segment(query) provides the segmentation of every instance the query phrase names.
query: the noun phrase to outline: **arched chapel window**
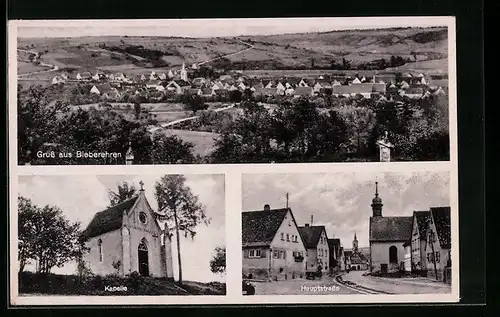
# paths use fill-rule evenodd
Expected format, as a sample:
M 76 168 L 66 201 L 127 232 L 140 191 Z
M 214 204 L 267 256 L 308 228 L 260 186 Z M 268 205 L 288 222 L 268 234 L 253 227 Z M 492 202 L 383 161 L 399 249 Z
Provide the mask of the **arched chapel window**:
M 398 259 L 397 248 L 396 246 L 391 246 L 389 249 L 389 263 L 398 263 Z
M 99 257 L 99 261 L 102 262 L 103 260 L 102 244 L 102 240 L 100 238 L 98 241 L 98 247 Z

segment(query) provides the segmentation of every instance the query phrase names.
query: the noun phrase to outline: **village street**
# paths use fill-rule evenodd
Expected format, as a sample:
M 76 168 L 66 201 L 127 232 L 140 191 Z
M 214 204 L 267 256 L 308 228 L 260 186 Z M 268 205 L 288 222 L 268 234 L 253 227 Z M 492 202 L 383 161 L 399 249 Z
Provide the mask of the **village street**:
M 350 272 L 342 276 L 343 281 L 348 281 L 360 286 L 371 289 L 392 294 L 422 294 L 445 293 L 451 293 L 451 286 L 445 283 L 433 281 L 432 279 L 426 278 L 411 277 L 405 278 L 388 278 L 369 276 L 364 276 L 362 275 L 368 271 L 350 271 Z
M 258 295 L 326 295 L 343 294 L 341 295 L 350 294 L 366 294 L 363 292 L 354 290 L 353 288 L 347 287 L 335 281 L 332 277 L 325 276 L 320 280 L 312 280 L 302 279 L 284 280 L 273 282 L 251 282 L 255 287 L 255 294 Z M 321 289 L 317 286 L 322 286 L 326 288 Z

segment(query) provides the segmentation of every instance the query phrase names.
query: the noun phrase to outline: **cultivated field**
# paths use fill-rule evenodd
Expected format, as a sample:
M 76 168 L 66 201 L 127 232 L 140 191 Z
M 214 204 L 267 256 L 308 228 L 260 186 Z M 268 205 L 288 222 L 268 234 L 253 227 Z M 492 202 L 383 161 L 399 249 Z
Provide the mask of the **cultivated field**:
M 194 38 L 109 36 L 105 37 L 51 38 L 38 39 L 19 38 L 18 48 L 32 50 L 43 53 L 42 59 L 61 68 L 67 67 L 94 71 L 98 68 L 105 70 L 130 74 L 147 73 L 153 70 L 165 72 L 172 68 L 178 68 L 184 61 L 189 67 L 192 63 L 205 61 L 247 49 L 251 43 L 253 48 L 238 54 L 227 56 L 231 62 L 257 63 L 271 69 L 276 69 L 275 65 L 282 67 L 312 68 L 312 63 L 316 66 L 327 67 L 334 61 L 339 64 L 344 58 L 355 63 L 366 62 L 382 58 L 389 60 L 392 55 L 397 55 L 417 62 L 405 65 L 408 69 L 431 70 L 439 69 L 443 71 L 447 70 L 446 63 L 443 63 L 447 55 L 447 29 L 443 28 L 412 28 L 339 31 L 316 33 L 303 33 L 266 36 L 245 36 L 234 38 Z M 130 56 L 139 61 L 143 60 L 144 56 L 125 54 L 112 48 L 124 49 L 138 46 L 161 55 L 161 60 L 169 64 L 160 67 L 139 65 L 135 65 Z M 306 75 L 326 72 L 322 70 L 302 72 Z M 261 76 L 260 72 L 270 72 L 260 69 L 255 76 Z
M 18 75 L 19 75 L 36 72 L 48 70 L 49 68 L 41 66 L 36 65 L 30 62 L 20 61 L 18 59 L 17 65 L 17 69 Z
M 207 156 L 213 151 L 215 142 L 214 139 L 218 137 L 218 134 L 209 132 L 204 132 L 184 130 L 172 129 L 166 129 L 168 130 L 163 130 L 166 136 L 174 135 L 180 138 L 185 142 L 189 142 L 194 145 L 193 150 L 194 154 L 202 156 Z

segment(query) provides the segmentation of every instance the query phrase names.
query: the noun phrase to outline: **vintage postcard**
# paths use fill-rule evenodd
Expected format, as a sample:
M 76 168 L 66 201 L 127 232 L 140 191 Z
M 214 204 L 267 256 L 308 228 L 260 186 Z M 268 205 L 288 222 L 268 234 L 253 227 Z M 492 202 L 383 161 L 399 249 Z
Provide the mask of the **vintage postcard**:
M 452 221 L 456 221 L 457 209 L 450 204 L 450 175 L 448 171 L 418 172 L 359 172 L 312 174 L 246 174 L 242 176 L 242 258 L 243 294 L 248 295 L 351 295 L 451 294 L 457 280 L 454 274 L 457 248 L 453 248 L 452 233 Z
M 45 296 L 67 296 L 77 298 L 81 296 L 171 296 L 208 295 L 222 296 L 226 294 L 225 193 L 224 175 L 207 175 L 154 174 L 132 175 L 20 175 L 18 181 L 17 212 L 11 216 L 17 220 L 17 244 L 12 244 L 18 255 L 11 268 L 15 271 L 11 285 L 11 291 L 16 294 L 15 303 L 35 303 Z
M 450 83 L 454 62 L 454 18 L 384 18 L 367 19 L 356 18 L 167 20 L 95 21 L 13 21 L 10 25 L 11 46 L 10 50 L 11 80 L 19 84 L 10 90 L 11 130 L 16 136 L 16 160 L 19 165 L 175 164 L 280 163 L 410 161 L 450 161 L 450 115 L 454 90 Z
M 11 305 L 205 305 L 454 302 L 459 301 L 457 133 L 455 17 L 418 17 L 119 20 L 9 20 L 8 42 L 9 52 L 10 292 Z

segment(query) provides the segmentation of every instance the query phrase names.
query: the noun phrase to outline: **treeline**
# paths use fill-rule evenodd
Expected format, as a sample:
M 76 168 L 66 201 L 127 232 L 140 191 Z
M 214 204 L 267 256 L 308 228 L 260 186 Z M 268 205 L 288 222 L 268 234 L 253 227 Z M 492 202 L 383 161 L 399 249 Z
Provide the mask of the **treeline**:
M 162 51 L 159 50 L 146 48 L 142 45 L 135 45 L 113 46 L 108 46 L 104 43 L 100 43 L 99 47 L 110 51 L 125 54 L 127 55 L 127 59 L 131 60 L 135 65 L 144 67 L 151 66 L 147 64 L 152 64 L 153 67 L 165 67 L 169 65 L 166 61 L 161 58 L 164 56 L 170 56 L 175 55 L 174 53 Z M 144 60 L 140 60 L 129 55 L 138 56 L 144 58 Z
M 393 160 L 447 160 L 449 156 L 449 141 L 447 121 L 447 110 L 435 108 L 435 101 L 426 100 L 422 104 L 412 103 L 401 104 L 394 102 L 384 102 L 347 105 L 331 109 L 323 109 L 303 98 L 290 101 L 286 101 L 270 112 L 265 106 L 252 102 L 243 102 L 241 106 L 242 115 L 237 116 L 232 120 L 222 114 L 199 117 L 198 122 L 209 122 L 210 118 L 221 118 L 222 122 L 211 123 L 213 131 L 222 134 L 216 141 L 215 150 L 210 158 L 212 163 L 226 163 L 303 162 L 362 161 L 378 161 L 378 150 L 376 142 L 387 131 L 395 149 L 393 155 Z
M 53 101 L 49 99 L 51 90 L 40 86 L 33 86 L 25 90 L 18 87 L 18 161 L 19 165 L 30 164 L 61 165 L 70 164 L 89 165 L 112 164 L 125 164 L 125 155 L 130 145 L 134 149 L 134 164 L 160 164 L 193 163 L 198 159 L 193 153 L 193 144 L 184 142 L 175 136 L 167 136 L 161 133 L 152 136 L 147 129 L 151 118 L 139 107 L 139 115 L 127 117 L 109 107 L 91 108 L 87 110 L 80 109 L 74 110 L 67 104 L 60 101 Z M 120 157 L 98 158 L 76 158 L 76 151 L 93 153 L 98 152 L 120 153 Z M 50 153 L 55 152 L 55 157 L 40 157 L 39 153 Z
M 202 158 L 194 154 L 194 145 L 175 136 L 167 136 L 163 131 L 153 135 L 147 130 L 151 118 L 142 112 L 139 102 L 134 107 L 137 116 L 127 116 L 109 107 L 72 110 L 62 102 L 49 102 L 46 91 L 40 87 L 32 87 L 26 90 L 19 90 L 18 107 L 18 164 L 125 164 L 125 154 L 131 145 L 134 155 L 134 164 L 237 163 L 302 162 L 353 161 L 378 161 L 377 140 L 387 132 L 394 147 L 393 159 L 409 161 L 420 160 L 449 160 L 448 107 L 447 98 L 434 96 L 425 99 L 393 101 L 358 98 L 338 99 L 327 97 L 281 100 L 279 105 L 265 105 L 255 102 L 249 95 L 243 95 L 238 109 L 230 113 L 205 111 L 207 105 L 197 96 L 182 96 L 186 108 L 196 113 L 201 112 L 199 117 L 179 128 L 218 133 L 212 154 Z M 122 154 L 120 158 L 96 159 L 80 159 L 73 157 L 40 158 L 36 153 L 50 151 L 58 153 L 93 152 L 113 152 Z
M 222 71 L 239 70 L 308 70 L 312 69 L 321 70 L 383 70 L 388 68 L 401 66 L 411 62 L 415 62 L 417 58 L 415 53 L 413 59 L 399 56 L 392 56 L 387 60 L 382 58 L 363 63 L 354 63 L 344 58 L 340 61 L 332 60 L 329 65 L 324 63 L 324 61 L 319 64 L 317 62 L 314 58 L 310 58 L 308 63 L 300 65 L 287 65 L 280 61 L 275 59 L 248 61 L 232 61 L 226 58 L 222 58 L 211 62 L 210 63 L 214 68 L 224 70 Z

